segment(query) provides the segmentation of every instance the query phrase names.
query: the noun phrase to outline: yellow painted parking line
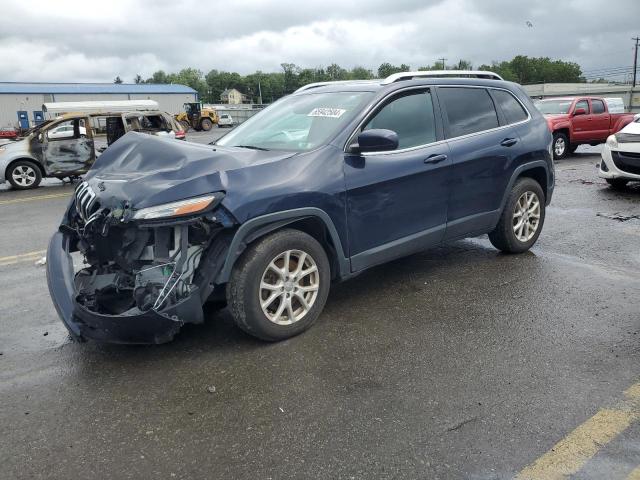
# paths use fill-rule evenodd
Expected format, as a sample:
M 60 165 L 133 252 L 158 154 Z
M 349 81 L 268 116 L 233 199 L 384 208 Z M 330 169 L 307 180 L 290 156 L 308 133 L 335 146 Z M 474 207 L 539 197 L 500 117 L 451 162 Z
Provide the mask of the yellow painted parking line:
M 640 480 L 640 466 L 638 467 L 636 467 L 626 478 L 626 480 Z
M 45 195 L 33 196 L 0 201 L 0 206 L 5 205 L 14 204 L 33 201 L 48 199 L 57 198 L 67 197 L 71 195 L 71 192 L 64 192 L 66 193 L 49 194 Z
M 46 253 L 46 250 L 39 250 L 41 251 L 36 251 L 20 254 L 10 256 L 0 257 L 0 266 L 5 266 L 19 263 L 32 261 L 36 261 L 43 257 Z
M 625 399 L 614 407 L 602 409 L 551 448 L 548 452 L 520 472 L 516 478 L 520 480 L 560 480 L 577 473 L 584 465 L 590 459 L 601 449 L 629 427 L 632 423 L 640 418 L 640 383 L 634 385 L 625 391 Z

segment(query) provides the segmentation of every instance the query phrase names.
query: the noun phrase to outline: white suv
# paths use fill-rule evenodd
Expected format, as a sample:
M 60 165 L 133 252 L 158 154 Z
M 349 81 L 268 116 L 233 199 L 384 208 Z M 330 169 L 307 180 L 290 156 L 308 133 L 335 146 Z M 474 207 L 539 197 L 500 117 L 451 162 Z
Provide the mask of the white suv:
M 218 125 L 220 127 L 227 127 L 231 128 L 234 126 L 234 122 L 232 118 L 229 114 L 222 114 L 219 116 Z

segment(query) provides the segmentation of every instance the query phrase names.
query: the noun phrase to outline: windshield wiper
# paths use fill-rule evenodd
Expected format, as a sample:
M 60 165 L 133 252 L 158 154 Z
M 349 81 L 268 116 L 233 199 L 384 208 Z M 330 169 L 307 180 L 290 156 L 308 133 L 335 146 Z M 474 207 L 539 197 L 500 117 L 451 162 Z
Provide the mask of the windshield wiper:
M 236 145 L 236 147 L 240 148 L 244 148 L 248 149 L 264 151 L 269 151 L 269 149 L 252 145 Z

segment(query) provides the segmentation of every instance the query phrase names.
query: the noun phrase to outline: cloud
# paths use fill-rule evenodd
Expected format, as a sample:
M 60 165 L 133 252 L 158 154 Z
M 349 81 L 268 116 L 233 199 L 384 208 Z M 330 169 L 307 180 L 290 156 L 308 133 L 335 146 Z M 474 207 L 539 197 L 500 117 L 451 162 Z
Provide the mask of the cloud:
M 148 77 L 156 70 L 175 71 L 191 65 L 205 72 L 214 69 L 249 73 L 256 70 L 277 71 L 281 62 L 289 62 L 308 67 L 337 63 L 345 67 L 364 66 L 374 69 L 382 62 L 407 63 L 414 67 L 431 64 L 443 56 L 453 63 L 462 58 L 478 65 L 496 60 L 509 59 L 518 54 L 559 58 L 578 62 L 586 70 L 604 67 L 631 65 L 632 43 L 640 8 L 636 0 L 617 1 L 615 9 L 603 0 L 568 0 L 561 2 L 530 0 L 526 3 L 507 0 L 370 0 L 366 1 L 318 0 L 266 2 L 258 0 L 214 1 L 207 2 L 167 0 L 141 2 L 121 0 L 97 3 L 82 1 L 54 2 L 40 0 L 31 2 L 13 2 L 3 5 L 3 27 L 0 31 L 0 81 L 111 81 L 117 74 L 129 82 L 138 73 Z

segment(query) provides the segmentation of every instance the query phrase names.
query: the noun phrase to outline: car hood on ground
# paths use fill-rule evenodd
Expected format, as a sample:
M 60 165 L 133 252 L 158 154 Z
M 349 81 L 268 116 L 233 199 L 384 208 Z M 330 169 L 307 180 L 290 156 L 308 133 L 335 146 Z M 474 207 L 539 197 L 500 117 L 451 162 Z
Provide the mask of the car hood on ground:
M 227 177 L 225 172 L 279 160 L 296 155 L 291 152 L 261 151 L 235 147 L 222 147 L 215 145 L 200 145 L 133 132 L 129 132 L 108 148 L 97 160 L 85 177 L 103 206 L 121 204 L 125 201 L 131 207 L 137 209 L 198 196 L 218 191 L 225 191 L 227 186 Z

